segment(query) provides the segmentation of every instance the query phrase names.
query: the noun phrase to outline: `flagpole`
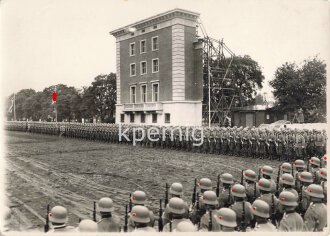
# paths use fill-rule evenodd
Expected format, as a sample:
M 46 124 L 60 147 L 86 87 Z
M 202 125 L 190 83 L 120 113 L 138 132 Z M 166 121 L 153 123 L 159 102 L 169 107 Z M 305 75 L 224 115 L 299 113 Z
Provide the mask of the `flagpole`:
M 14 121 L 16 121 L 16 115 L 15 102 L 15 92 L 14 95 L 14 101 L 13 105 L 14 113 Z
M 56 97 L 55 106 L 55 112 L 56 118 L 55 116 L 55 121 L 57 124 L 57 99 Z M 55 86 L 55 94 L 56 92 L 56 84 Z

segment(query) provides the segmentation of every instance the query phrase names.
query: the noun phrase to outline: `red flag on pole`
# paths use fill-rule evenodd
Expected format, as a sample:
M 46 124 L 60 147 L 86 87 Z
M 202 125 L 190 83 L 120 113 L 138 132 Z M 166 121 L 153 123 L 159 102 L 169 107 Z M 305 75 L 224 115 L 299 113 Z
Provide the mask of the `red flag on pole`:
M 53 95 L 53 101 L 56 102 L 56 92 L 54 92 Z

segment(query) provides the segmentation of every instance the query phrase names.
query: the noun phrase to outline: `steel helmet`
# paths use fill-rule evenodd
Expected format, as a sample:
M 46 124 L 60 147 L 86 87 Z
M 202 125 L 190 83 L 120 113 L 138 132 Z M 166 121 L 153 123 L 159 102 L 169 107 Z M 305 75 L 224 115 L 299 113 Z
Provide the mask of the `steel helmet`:
M 177 227 L 172 231 L 175 232 L 196 232 L 197 230 L 197 228 L 189 221 L 181 221 L 181 222 L 177 224 Z
M 170 194 L 179 195 L 177 196 L 182 196 L 183 194 L 183 187 L 181 183 L 173 183 L 170 188 L 169 190 Z
M 310 163 L 319 167 L 320 165 L 320 159 L 316 157 L 312 157 L 310 161 Z
M 283 184 L 292 185 L 290 186 L 295 185 L 295 181 L 292 175 L 290 174 L 285 173 L 285 175 L 284 173 L 281 177 L 281 183 Z
M 327 169 L 325 168 L 321 168 L 321 169 L 317 171 L 317 175 L 321 178 L 325 180 L 327 179 Z
M 271 191 L 271 183 L 268 179 L 262 178 L 261 178 L 258 183 L 258 188 L 261 190 L 269 192 Z
M 281 192 L 279 196 L 280 201 L 280 205 L 281 204 L 285 206 L 296 206 L 298 205 L 297 200 L 298 200 L 296 196 L 292 193 L 287 191 L 282 191 L 284 192 Z
M 209 205 L 217 205 L 218 202 L 217 199 L 216 193 L 213 191 L 205 191 L 202 196 L 203 203 Z
M 236 197 L 240 197 L 242 198 L 246 197 L 246 190 L 244 186 L 240 184 L 235 184 L 231 189 L 232 193 L 231 191 L 231 194 Z
M 319 198 L 323 199 L 325 197 L 324 195 L 322 186 L 320 185 L 314 184 L 312 184 L 307 187 L 307 194 L 311 197 Z
M 251 181 L 256 182 L 257 178 L 257 174 L 252 170 L 248 169 L 248 170 L 243 171 L 244 177 L 246 180 L 250 180 Z
M 133 207 L 131 213 L 132 219 L 134 222 L 141 223 L 149 223 L 150 221 L 150 214 L 148 208 L 144 206 L 140 206 L 138 205 Z
M 228 173 L 225 173 L 221 175 L 220 180 L 222 183 L 228 184 L 232 184 L 234 183 L 233 178 L 233 176 L 232 175 Z
M 295 161 L 294 166 L 296 168 L 305 168 L 305 162 L 302 160 L 299 159 Z
M 103 198 L 102 197 L 99 201 L 98 206 L 98 210 L 101 212 L 112 212 L 114 210 L 113 203 L 112 199 L 111 199 L 107 197 Z
M 79 224 L 78 229 L 79 232 L 98 232 L 98 227 L 97 223 L 89 219 L 84 219 L 86 220 L 82 220 Z
M 131 197 L 132 203 L 135 204 L 140 204 L 144 205 L 146 202 L 147 197 L 145 193 L 146 192 L 140 191 L 139 190 L 134 192 L 133 193 Z
M 263 166 L 262 170 L 261 170 L 263 175 L 271 176 L 273 173 L 273 168 L 269 166 L 265 165 L 267 166 Z
M 258 199 L 253 202 L 252 207 L 253 211 L 252 211 L 254 215 L 264 218 L 268 218 L 270 217 L 269 212 L 269 206 L 267 202 Z
M 236 217 L 236 212 L 229 208 L 222 208 L 219 210 L 217 210 L 215 215 L 217 223 L 219 223 L 219 224 L 227 227 L 231 227 L 233 228 L 237 226 Z
M 56 223 L 65 224 L 67 221 L 68 220 L 67 215 L 67 209 L 61 206 L 56 206 L 52 208 L 50 213 L 49 214 L 49 219 L 52 223 Z
M 281 168 L 284 174 L 285 173 L 291 173 L 292 167 L 290 163 L 286 162 L 284 162 L 281 166 Z
M 212 183 L 210 179 L 208 178 L 203 178 L 199 180 L 201 181 L 200 182 L 199 185 L 201 189 L 206 190 L 212 190 Z
M 299 180 L 306 183 L 313 183 L 313 177 L 311 173 L 309 172 L 302 172 L 299 176 Z
M 186 212 L 185 205 L 184 201 L 180 198 L 174 197 L 175 198 L 171 198 L 168 205 L 169 207 L 169 211 L 172 213 L 177 214 L 181 215 L 179 214 L 184 214 Z

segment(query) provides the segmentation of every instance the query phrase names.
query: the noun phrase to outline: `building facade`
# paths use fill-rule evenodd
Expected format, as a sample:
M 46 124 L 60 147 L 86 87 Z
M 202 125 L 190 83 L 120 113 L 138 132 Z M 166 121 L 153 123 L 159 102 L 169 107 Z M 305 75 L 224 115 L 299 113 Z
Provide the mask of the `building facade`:
M 110 32 L 116 39 L 117 86 L 116 123 L 159 125 L 201 125 L 202 121 L 203 74 L 202 63 L 202 42 L 196 38 L 196 27 L 199 14 L 181 9 L 176 9 L 160 14 Z

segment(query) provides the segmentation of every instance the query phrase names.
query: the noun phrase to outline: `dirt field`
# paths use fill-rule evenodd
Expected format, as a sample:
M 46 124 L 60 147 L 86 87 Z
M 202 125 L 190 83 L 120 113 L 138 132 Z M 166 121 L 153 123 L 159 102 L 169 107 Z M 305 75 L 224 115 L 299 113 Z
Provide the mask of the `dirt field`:
M 117 214 L 124 218 L 125 204 L 128 204 L 129 193 L 139 189 L 145 191 L 149 199 L 149 206 L 154 212 L 158 213 L 159 198 L 164 199 L 165 183 L 180 182 L 185 186 L 185 198 L 190 204 L 194 178 L 208 177 L 213 181 L 215 187 L 217 173 L 229 172 L 239 181 L 242 167 L 256 170 L 264 164 L 277 168 L 280 163 L 276 161 L 263 160 L 237 157 L 190 153 L 172 150 L 151 149 L 142 147 L 136 147 L 120 144 L 111 144 L 64 138 L 53 136 L 30 134 L 19 132 L 7 132 L 7 194 L 14 217 L 10 225 L 12 230 L 41 229 L 45 221 L 46 207 L 48 203 L 52 206 L 59 204 L 67 207 L 69 214 L 69 225 L 77 226 L 79 218 L 92 218 L 93 201 L 97 201 L 100 197 L 109 196 L 114 200 Z

